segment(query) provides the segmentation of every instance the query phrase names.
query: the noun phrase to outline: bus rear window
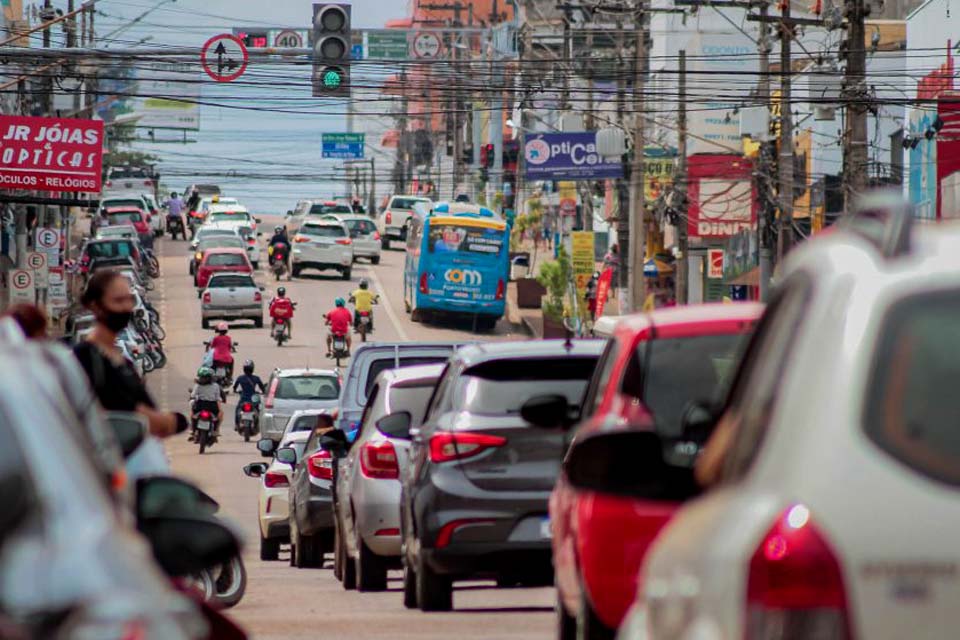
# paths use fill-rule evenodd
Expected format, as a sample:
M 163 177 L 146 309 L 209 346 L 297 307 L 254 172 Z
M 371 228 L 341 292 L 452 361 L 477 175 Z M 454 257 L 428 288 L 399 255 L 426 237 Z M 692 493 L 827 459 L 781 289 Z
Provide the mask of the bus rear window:
M 497 229 L 440 224 L 429 226 L 428 249 L 429 253 L 443 253 L 464 252 L 491 255 L 499 254 L 503 245 L 504 231 Z

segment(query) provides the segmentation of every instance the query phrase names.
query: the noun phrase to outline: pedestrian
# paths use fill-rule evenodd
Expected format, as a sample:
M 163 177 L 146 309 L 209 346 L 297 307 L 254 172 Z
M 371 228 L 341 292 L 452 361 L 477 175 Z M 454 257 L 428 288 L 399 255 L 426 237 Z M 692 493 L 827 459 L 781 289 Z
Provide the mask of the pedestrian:
M 597 303 L 598 285 L 600 276 L 600 272 L 595 272 L 587 283 L 585 293 L 591 320 L 596 320 Z
M 11 306 L 1 317 L 6 318 L 11 318 L 16 321 L 26 338 L 33 340 L 43 340 L 48 338 L 47 330 L 48 324 L 48 318 L 44 310 L 34 304 L 22 303 Z
M 115 343 L 118 334 L 130 324 L 134 309 L 134 298 L 126 278 L 114 271 L 99 271 L 91 277 L 81 298 L 81 303 L 92 312 L 96 320 L 94 327 L 85 340 L 74 347 L 74 354 L 88 376 L 94 392 L 103 408 L 109 411 L 135 412 L 147 417 L 150 433 L 159 437 L 166 437 L 186 430 L 189 423 L 183 414 L 158 410 L 145 385 Z
M 610 247 L 604 258 L 603 263 L 604 268 L 611 268 L 612 272 L 611 285 L 611 289 L 614 290 L 618 287 L 619 281 L 620 258 L 618 245 L 614 242 Z

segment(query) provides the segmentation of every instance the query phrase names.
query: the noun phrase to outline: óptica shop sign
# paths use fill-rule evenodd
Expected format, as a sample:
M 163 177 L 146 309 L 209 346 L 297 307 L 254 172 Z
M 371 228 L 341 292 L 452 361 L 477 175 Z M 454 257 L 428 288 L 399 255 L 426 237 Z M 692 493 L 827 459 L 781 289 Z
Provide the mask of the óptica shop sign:
M 61 192 L 85 192 L 96 193 L 101 190 L 101 175 L 104 126 L 103 121 L 3 115 L 0 119 L 0 189 L 25 189 Z
M 597 152 L 596 132 L 571 132 L 569 133 L 544 133 L 528 134 L 524 140 L 525 175 L 528 180 L 587 180 L 622 177 L 623 169 L 621 159 L 607 159 Z

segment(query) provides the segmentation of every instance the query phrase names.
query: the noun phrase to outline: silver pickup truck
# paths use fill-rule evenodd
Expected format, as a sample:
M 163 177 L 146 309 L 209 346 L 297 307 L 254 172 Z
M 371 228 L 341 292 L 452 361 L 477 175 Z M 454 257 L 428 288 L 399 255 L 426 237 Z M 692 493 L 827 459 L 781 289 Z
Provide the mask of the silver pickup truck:
M 201 322 L 204 329 L 210 327 L 210 321 L 215 319 L 230 320 L 246 319 L 252 320 L 257 328 L 262 328 L 264 319 L 263 310 L 262 287 L 258 286 L 251 275 L 227 272 L 212 275 L 201 297 Z

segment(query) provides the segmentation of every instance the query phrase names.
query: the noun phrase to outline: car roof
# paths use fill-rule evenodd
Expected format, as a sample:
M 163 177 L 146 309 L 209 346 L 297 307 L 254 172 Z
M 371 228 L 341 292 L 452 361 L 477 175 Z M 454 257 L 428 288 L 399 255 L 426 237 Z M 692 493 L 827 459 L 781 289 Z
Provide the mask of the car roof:
M 332 408 L 327 408 L 323 409 L 299 409 L 294 411 L 288 420 L 292 423 L 296 419 L 300 417 L 306 416 L 327 415 L 331 415 Z
M 327 369 L 301 368 L 287 368 L 285 369 L 276 369 L 273 373 L 279 377 L 298 377 L 314 375 L 318 376 L 335 377 L 339 377 L 338 371 Z
M 218 203 L 213 203 L 209 209 L 209 213 L 234 213 L 238 214 L 243 213 L 250 213 L 244 205 L 238 204 L 225 203 L 217 202 Z
M 329 226 L 334 227 L 343 228 L 343 223 L 338 220 L 319 218 L 321 219 L 314 219 L 304 221 L 301 226 Z
M 215 221 L 204 224 L 198 231 L 198 233 L 205 232 L 204 235 L 208 234 L 213 235 L 221 234 L 224 235 L 237 235 L 237 225 L 232 222 Z
M 142 209 L 128 205 L 128 206 L 107 207 L 105 210 L 108 215 L 113 213 L 134 212 L 140 213 Z
M 438 363 L 436 364 L 419 365 L 385 370 L 379 374 L 381 381 L 389 385 L 410 381 L 434 379 L 439 377 L 445 367 L 445 363 Z
M 606 344 L 600 340 L 573 340 L 569 344 L 563 340 L 524 340 L 474 344 L 460 348 L 453 357 L 467 366 L 471 366 L 484 362 L 501 359 L 515 359 L 545 357 L 580 356 L 599 356 Z
M 749 302 L 738 302 L 734 303 L 713 303 L 685 305 L 656 309 L 652 311 L 625 316 L 616 324 L 614 335 L 634 335 L 654 327 L 661 329 L 671 328 L 672 332 L 695 335 L 705 329 L 709 329 L 711 325 L 719 326 L 733 322 L 751 322 L 757 320 L 763 312 L 764 304 Z

